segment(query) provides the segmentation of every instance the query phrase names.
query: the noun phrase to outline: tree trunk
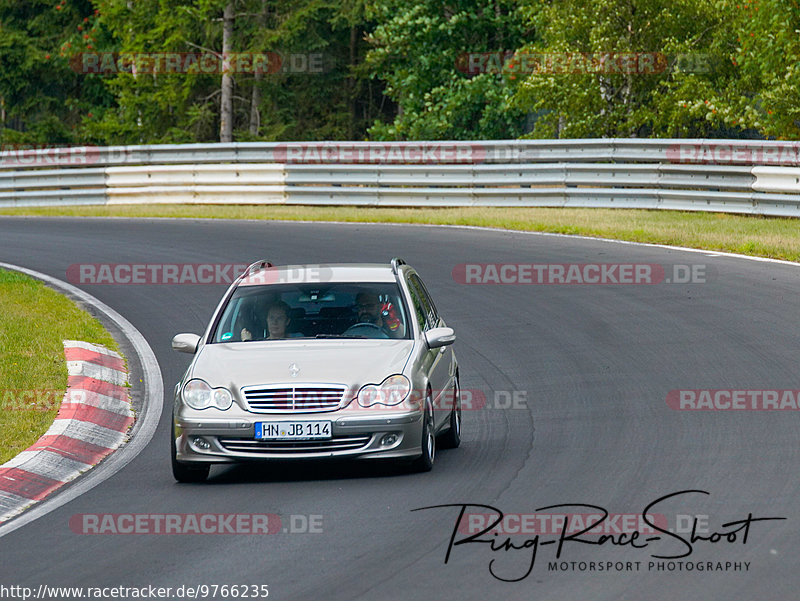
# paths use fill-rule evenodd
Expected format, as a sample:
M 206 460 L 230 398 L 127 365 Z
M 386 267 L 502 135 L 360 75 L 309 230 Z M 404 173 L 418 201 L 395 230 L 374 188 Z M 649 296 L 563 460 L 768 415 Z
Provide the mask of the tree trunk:
M 251 101 L 249 127 L 249 133 L 253 136 L 257 136 L 260 128 L 260 106 L 262 94 L 261 93 L 260 83 L 263 78 L 263 73 L 257 71 L 254 76 L 254 80 L 251 97 Z
M 263 72 L 256 70 L 254 77 L 253 86 L 251 96 L 251 102 L 249 122 L 249 133 L 253 136 L 257 136 L 260 128 L 260 107 L 262 96 L 261 83 L 263 79 Z M 259 21 L 262 27 L 266 30 L 267 24 L 267 0 L 262 0 L 261 5 L 261 11 L 259 17 Z
M 229 0 L 224 9 L 223 18 L 222 68 L 220 118 L 220 142 L 229 143 L 233 141 L 233 77 L 231 71 L 231 65 L 230 56 L 234 25 L 234 0 Z
M 357 59 L 359 32 L 359 28 L 354 24 L 350 29 L 350 42 L 349 46 L 350 60 L 350 72 L 347 79 L 347 88 L 349 97 L 350 113 L 350 121 L 348 135 L 348 139 L 354 140 L 357 118 L 358 101 L 357 96 L 357 85 L 355 71 Z

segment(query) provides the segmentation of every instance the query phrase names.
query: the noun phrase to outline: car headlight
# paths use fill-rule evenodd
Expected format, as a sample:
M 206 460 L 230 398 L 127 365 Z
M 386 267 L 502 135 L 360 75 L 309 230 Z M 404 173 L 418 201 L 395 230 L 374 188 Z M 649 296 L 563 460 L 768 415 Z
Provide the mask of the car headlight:
M 391 406 L 400 404 L 406 399 L 411 391 L 411 384 L 407 377 L 398 374 L 390 376 L 383 381 L 380 385 L 369 384 L 364 386 L 360 389 L 357 397 L 359 405 L 367 407 L 377 404 L 387 405 Z
M 226 410 L 232 406 L 232 394 L 225 388 L 211 388 L 205 381 L 198 379 L 192 379 L 183 386 L 182 397 L 188 406 L 194 409 L 199 410 L 215 407 L 221 410 Z

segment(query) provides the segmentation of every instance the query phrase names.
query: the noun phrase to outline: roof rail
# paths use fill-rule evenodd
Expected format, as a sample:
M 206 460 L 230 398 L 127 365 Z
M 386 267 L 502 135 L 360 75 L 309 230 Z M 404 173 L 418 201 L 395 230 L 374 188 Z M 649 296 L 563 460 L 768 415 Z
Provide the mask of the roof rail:
M 398 274 L 399 267 L 406 264 L 406 263 L 403 259 L 395 257 L 391 259 L 391 265 L 393 273 L 396 275 Z
M 245 274 L 249 275 L 266 268 L 274 267 L 272 263 L 266 260 L 260 260 L 253 263 L 246 269 Z

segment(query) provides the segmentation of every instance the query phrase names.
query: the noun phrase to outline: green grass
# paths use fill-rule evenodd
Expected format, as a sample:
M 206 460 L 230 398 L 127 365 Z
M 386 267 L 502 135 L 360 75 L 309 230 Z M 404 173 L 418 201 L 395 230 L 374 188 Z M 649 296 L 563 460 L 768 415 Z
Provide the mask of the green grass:
M 0 270 L 0 464 L 4 463 L 36 441 L 51 425 L 67 386 L 67 372 L 62 341 L 66 339 L 94 342 L 118 351 L 117 344 L 101 324 L 69 299 L 49 288 L 39 281 L 15 272 Z
M 516 208 L 372 208 L 348 207 L 186 205 L 133 205 L 105 207 L 62 207 L 1 209 L 0 214 L 15 215 L 205 218 L 281 220 L 412 223 L 473 225 L 507 229 L 593 236 L 604 238 L 673 245 L 800 261 L 800 220 L 791 218 L 774 218 L 714 213 L 649 210 L 604 209 Z

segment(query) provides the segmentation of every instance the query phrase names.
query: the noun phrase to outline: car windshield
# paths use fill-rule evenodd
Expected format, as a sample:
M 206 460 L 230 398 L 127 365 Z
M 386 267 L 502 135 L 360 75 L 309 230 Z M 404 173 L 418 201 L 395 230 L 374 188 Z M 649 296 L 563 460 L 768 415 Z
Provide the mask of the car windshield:
M 212 341 L 221 343 L 290 339 L 348 338 L 387 339 L 412 338 L 404 301 L 398 283 L 313 283 L 296 284 L 276 284 L 260 286 L 239 286 L 229 300 L 212 333 Z

